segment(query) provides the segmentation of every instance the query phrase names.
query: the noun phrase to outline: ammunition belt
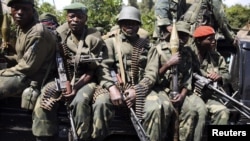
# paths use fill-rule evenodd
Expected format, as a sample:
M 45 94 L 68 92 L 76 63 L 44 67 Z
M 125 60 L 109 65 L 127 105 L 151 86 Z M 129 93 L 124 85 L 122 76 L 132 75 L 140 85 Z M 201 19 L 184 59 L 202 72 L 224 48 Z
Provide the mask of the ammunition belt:
M 95 103 L 95 102 L 97 98 L 98 97 L 102 95 L 104 95 L 108 94 L 109 96 L 109 91 L 107 89 L 103 88 L 100 86 L 98 86 L 95 91 L 95 93 L 94 93 L 92 102 Z
M 134 88 L 136 92 L 136 103 L 135 112 L 138 118 L 141 120 L 143 119 L 144 110 L 142 109 L 144 108 L 146 95 L 149 91 L 152 86 L 152 81 L 147 78 L 144 78 L 140 83 L 134 86 Z
M 62 96 L 61 93 L 56 90 L 56 85 L 54 81 L 51 82 L 48 83 L 48 85 L 47 83 L 44 89 L 44 92 L 42 94 L 42 99 L 40 105 L 41 103 L 41 108 L 51 111 L 51 110 L 56 102 L 60 100 Z
M 71 71 L 70 66 L 71 59 L 70 55 L 71 57 L 71 52 L 66 44 L 67 43 L 62 43 L 59 47 L 60 51 L 61 50 L 63 61 L 64 59 L 64 62 L 66 74 L 69 80 L 71 80 L 73 77 L 73 71 Z
M 147 40 L 139 38 L 134 44 L 133 42 L 133 51 L 131 61 L 131 72 L 132 86 L 134 86 L 139 80 L 138 81 L 139 75 L 139 60 L 142 50 L 143 52 L 143 48 L 145 45 L 145 41 Z M 140 91 L 143 93 L 138 93 L 136 94 L 135 107 L 135 113 L 139 119 L 142 119 L 143 116 L 145 96 L 144 92 L 146 91 Z

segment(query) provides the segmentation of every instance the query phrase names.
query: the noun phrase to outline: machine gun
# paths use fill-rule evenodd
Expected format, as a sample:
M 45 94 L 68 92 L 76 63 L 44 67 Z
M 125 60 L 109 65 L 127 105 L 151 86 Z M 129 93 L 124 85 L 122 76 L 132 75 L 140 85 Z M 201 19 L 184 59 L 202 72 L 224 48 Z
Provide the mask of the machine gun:
M 193 74 L 194 78 L 197 79 L 195 83 L 195 86 L 202 90 L 202 89 L 207 88 L 210 90 L 214 91 L 215 93 L 212 94 L 217 94 L 217 96 L 222 97 L 220 98 L 228 100 L 231 104 L 232 103 L 233 108 L 234 108 L 249 119 L 250 119 L 250 108 L 245 105 L 237 100 L 230 96 L 226 93 L 220 90 L 212 84 L 212 80 L 209 79 L 199 75 L 200 74 L 194 73 Z
M 130 114 L 130 118 L 135 130 L 136 130 L 136 132 L 140 140 L 141 141 L 150 141 L 150 138 L 149 138 L 141 124 L 141 122 L 137 116 L 136 115 L 133 109 L 134 108 L 129 108 L 131 116 Z M 123 97 L 125 100 L 125 96 L 123 93 Z
M 137 116 L 133 108 L 129 108 L 130 112 L 130 118 L 134 128 L 136 132 L 138 137 L 139 137 L 140 141 L 150 141 L 150 139 L 148 135 L 146 133 L 144 129 L 141 124 L 141 122 Z M 114 80 L 116 82 L 120 89 L 124 100 L 126 97 L 126 92 L 125 95 L 121 89 L 128 88 L 129 86 L 122 87 L 124 84 L 122 80 L 122 79 L 119 74 L 116 74 L 113 70 L 111 73 Z
M 68 80 L 67 73 L 68 73 L 65 67 L 64 61 L 60 53 L 58 51 L 56 54 L 56 60 L 58 68 L 58 71 L 59 79 L 55 78 L 56 85 L 57 89 L 57 91 L 61 92 L 65 92 L 70 93 L 72 90 L 69 79 Z M 73 138 L 69 140 L 78 141 L 79 141 L 79 138 L 76 131 L 75 124 L 72 113 L 72 108 L 69 103 L 69 101 L 66 101 L 65 103 L 68 115 L 70 122 L 71 127 L 70 134 L 71 136 L 68 138 L 72 137 Z M 85 62 L 89 62 L 100 61 L 102 60 L 102 52 L 101 52 L 98 58 L 94 58 L 89 55 L 83 55 L 80 57 L 80 61 L 81 63 Z

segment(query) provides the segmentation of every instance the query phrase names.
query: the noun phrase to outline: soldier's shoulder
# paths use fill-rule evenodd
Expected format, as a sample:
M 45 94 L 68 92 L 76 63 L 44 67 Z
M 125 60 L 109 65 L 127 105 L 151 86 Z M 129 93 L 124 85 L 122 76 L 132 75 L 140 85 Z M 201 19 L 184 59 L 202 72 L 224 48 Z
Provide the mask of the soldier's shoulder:
M 101 37 L 105 40 L 109 38 L 114 37 L 119 34 L 120 30 L 119 28 L 117 29 L 112 30 Z
M 139 28 L 138 33 L 141 38 L 149 38 L 149 32 L 146 30 L 142 28 Z
M 95 28 L 88 28 L 87 31 L 86 39 L 92 38 L 90 39 L 94 38 L 92 39 L 98 39 L 102 40 L 102 37 L 100 32 Z
M 66 33 L 70 30 L 68 24 L 69 23 L 63 23 L 63 24 L 58 27 L 57 27 L 56 31 L 60 34 L 68 34 Z
M 46 30 L 48 29 L 41 23 L 36 23 L 36 24 L 28 30 L 30 31 L 26 33 L 27 36 L 34 37 L 45 37 L 46 35 L 49 31 L 50 30 Z

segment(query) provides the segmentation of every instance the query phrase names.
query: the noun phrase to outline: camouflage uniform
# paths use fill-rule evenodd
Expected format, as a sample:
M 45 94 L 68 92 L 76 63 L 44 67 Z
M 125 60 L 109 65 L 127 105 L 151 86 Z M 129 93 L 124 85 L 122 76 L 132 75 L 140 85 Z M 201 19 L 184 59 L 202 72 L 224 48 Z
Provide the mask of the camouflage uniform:
M 119 62 L 118 47 L 120 47 L 122 55 L 125 72 L 126 85 L 133 85 L 138 83 L 142 79 L 147 59 L 147 53 L 150 46 L 147 44 L 148 40 L 143 38 L 140 38 L 138 34 L 131 39 L 123 32 L 121 27 L 120 33 L 114 37 L 106 39 L 105 41 L 107 49 L 104 53 L 104 58 L 100 72 L 102 74 L 100 84 L 104 89 L 108 89 L 116 84 L 115 78 L 116 75 L 111 76 L 113 72 L 119 74 L 122 72 Z M 145 102 L 144 106 L 141 107 L 140 114 L 138 118 L 143 120 L 143 126 L 146 132 L 149 136 L 151 141 L 159 141 L 166 137 L 166 129 L 170 119 L 173 108 L 171 110 L 171 104 L 168 99 L 168 98 L 164 93 L 158 94 L 158 91 L 154 91 L 148 95 L 143 94 L 142 98 Z M 111 121 L 114 116 L 114 110 L 115 106 L 111 102 L 111 97 L 108 90 L 106 90 L 106 95 L 105 92 L 101 93 L 97 96 L 94 104 L 93 105 L 94 117 L 93 124 L 93 132 L 92 137 L 97 140 L 103 140 L 109 133 L 109 125 Z M 133 52 L 139 47 L 133 46 L 134 42 L 142 40 L 142 44 L 140 47 L 142 52 L 139 52 L 138 59 L 134 65 L 133 61 Z M 136 15 L 140 12 L 138 10 L 129 6 L 130 7 L 125 7 L 131 10 L 136 11 Z M 131 11 L 126 11 L 126 14 L 132 18 Z M 140 22 L 140 16 L 138 16 L 136 20 L 134 18 L 133 20 Z M 138 114 L 136 109 L 140 107 L 135 106 L 136 115 Z M 138 68 L 138 73 L 133 71 Z M 126 10 L 122 9 L 121 13 Z M 119 89 L 124 92 L 123 88 Z M 139 96 L 137 95 L 136 102 Z M 141 92 L 145 92 L 142 89 Z M 124 89 L 127 89 L 126 86 Z
M 235 37 L 235 33 L 232 30 L 226 18 L 226 17 L 223 5 L 222 0 L 187 0 L 188 5 L 191 5 L 187 10 L 183 16 L 183 20 L 191 24 L 192 27 L 191 30 L 192 33 L 195 29 L 197 27 L 200 25 L 208 25 L 213 27 L 217 32 L 219 29 L 224 36 L 224 37 L 231 42 L 233 42 Z
M 0 81 L 1 79 L 0 88 L 0 98 L 2 98 L 21 94 L 24 89 L 29 86 L 31 80 L 38 82 L 39 86 L 41 86 L 47 71 L 53 72 L 53 71 L 48 70 L 50 64 L 52 69 L 54 64 L 55 66 L 54 57 L 55 57 L 56 43 L 53 39 L 54 39 L 53 35 L 40 23 L 33 17 L 31 22 L 29 22 L 28 29 L 21 29 L 18 25 L 17 30 L 17 38 L 15 48 L 16 54 L 13 56 L 9 56 L 5 57 L 10 61 L 15 61 L 16 65 L 6 69 L 0 70 Z M 21 3 L 22 2 L 29 4 L 33 4 L 35 2 L 32 0 L 22 0 L 20 1 L 12 0 L 8 2 L 8 6 L 10 7 L 17 2 Z
M 98 138 L 105 138 L 108 134 L 109 129 L 108 131 L 109 126 L 108 125 L 114 114 L 113 112 L 114 108 L 113 104 L 110 102 L 110 98 L 108 94 L 100 94 L 96 99 L 94 104 L 93 105 L 94 117 L 93 124 L 94 124 L 92 137 L 95 139 Z M 105 40 L 105 41 L 107 48 L 106 53 L 104 50 L 104 57 L 103 63 L 105 67 L 103 69 L 103 73 L 101 70 L 100 74 L 104 74 L 101 79 L 101 86 L 105 88 L 109 88 L 110 86 L 115 84 L 112 77 L 110 75 L 111 71 L 115 71 L 119 73 L 119 65 L 117 53 L 117 43 L 114 43 L 114 38 L 116 37 L 112 37 Z M 131 80 L 130 69 L 131 71 L 131 59 L 133 47 L 124 34 L 120 32 L 117 36 L 122 40 L 120 47 L 121 45 L 122 58 L 126 58 L 128 59 L 123 59 L 125 65 L 126 71 L 125 76 Z M 140 54 L 139 66 L 140 70 L 138 75 L 140 75 L 138 79 L 142 76 L 143 72 L 143 68 L 145 67 L 146 61 L 147 49 L 148 51 L 149 47 L 146 43 L 145 46 L 142 47 L 144 51 Z M 141 38 L 137 37 L 136 36 L 135 41 L 140 39 Z M 104 58 L 107 53 L 109 56 L 106 56 L 107 58 Z M 147 40 L 144 41 L 147 42 Z
M 186 5 L 186 1 L 184 0 L 157 0 L 155 3 L 155 13 L 156 19 L 155 28 L 153 34 L 153 38 L 159 38 L 160 36 L 160 27 L 166 28 L 165 27 L 165 26 L 169 26 L 173 24 L 172 23 L 173 19 L 176 19 L 178 21 L 180 18 L 185 12 L 187 7 Z
M 187 88 L 189 91 L 181 107 L 181 109 L 179 117 L 180 126 L 179 127 L 179 139 L 180 141 L 189 140 L 193 140 L 193 133 L 195 122 L 196 124 L 197 113 L 195 108 L 193 108 L 192 102 L 190 98 L 189 97 L 194 94 L 192 94 L 191 84 L 192 78 L 191 74 L 192 66 L 192 59 L 190 55 L 190 50 L 186 47 L 180 47 L 180 51 L 182 58 L 183 61 L 178 65 L 178 78 L 180 82 L 179 87 L 182 88 Z M 148 76 L 147 71 L 149 69 L 152 71 L 153 68 L 155 68 L 154 72 L 157 72 L 160 67 L 167 61 L 159 53 L 156 48 L 157 47 L 155 47 L 150 50 L 148 58 L 152 58 L 148 61 L 148 64 L 146 70 L 145 77 L 151 78 L 150 77 L 152 76 Z M 171 92 L 171 81 L 172 79 L 170 74 L 170 70 L 168 70 L 164 75 L 164 77 L 161 77 L 157 85 L 163 89 L 167 95 Z M 169 44 L 165 42 L 161 42 L 158 46 L 161 46 L 162 54 L 168 58 L 168 60 L 171 55 L 171 52 L 169 48 Z M 160 64 L 158 63 L 156 62 L 160 62 Z
M 218 73 L 222 76 L 222 84 L 227 84 L 230 78 L 230 77 L 226 63 L 224 58 L 216 51 L 211 51 L 210 53 L 209 51 L 203 60 L 199 65 L 199 62 L 196 63 L 196 66 L 200 66 L 200 72 L 202 76 L 206 76 L 208 72 L 213 71 L 217 72 Z M 225 106 L 220 102 L 219 101 L 218 97 L 211 96 L 211 91 L 204 91 L 206 92 L 202 93 L 202 97 L 206 104 L 211 120 L 211 124 L 216 125 L 223 125 L 228 124 L 229 115 L 229 111 L 227 107 Z M 218 83 L 218 87 L 220 85 L 222 85 Z
M 80 62 L 76 67 L 75 62 L 69 63 L 74 56 L 79 53 L 82 55 L 90 55 L 97 58 L 100 54 L 104 43 L 99 33 L 96 29 L 92 28 L 88 28 L 86 25 L 82 25 L 83 31 L 83 45 L 80 50 L 78 49 L 81 41 L 74 35 L 73 31 L 69 27 L 67 22 L 57 28 L 57 32 L 59 33 L 63 49 L 67 50 L 63 57 L 67 58 L 66 64 L 68 63 L 69 68 L 65 68 L 68 73 L 71 82 L 72 88 L 76 91 L 75 95 L 70 103 L 71 108 L 72 106 L 73 119 L 75 123 L 76 131 L 79 138 L 86 140 L 90 139 L 91 131 L 91 122 L 92 124 L 91 115 L 91 105 L 93 96 L 96 85 L 96 79 L 94 76 L 89 79 L 91 80 L 85 80 L 89 72 L 94 73 L 99 63 L 97 61 L 93 62 Z M 49 110 L 42 108 L 41 103 L 43 103 L 43 96 L 50 92 L 56 92 L 56 86 L 54 80 L 43 87 L 42 92 L 36 104 L 33 114 L 33 120 L 32 131 L 35 136 L 42 137 L 47 137 L 56 136 L 58 129 L 57 112 L 60 102 L 55 102 L 51 110 Z M 82 12 L 77 14 L 87 15 L 87 9 L 83 4 L 79 3 L 73 3 L 65 8 L 68 12 L 71 10 L 76 13 L 80 11 Z M 75 82 L 73 77 L 75 73 Z M 79 86 L 79 83 L 84 83 Z M 75 86 L 78 85 L 79 89 Z M 85 78 L 82 81 L 81 78 Z

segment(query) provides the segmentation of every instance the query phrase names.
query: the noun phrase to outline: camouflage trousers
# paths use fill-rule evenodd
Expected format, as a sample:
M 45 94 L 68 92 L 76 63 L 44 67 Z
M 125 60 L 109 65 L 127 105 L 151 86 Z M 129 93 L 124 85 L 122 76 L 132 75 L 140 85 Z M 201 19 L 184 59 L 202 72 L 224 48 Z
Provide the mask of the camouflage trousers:
M 172 114 L 174 109 L 168 97 L 165 92 L 151 91 L 149 95 L 146 97 L 145 101 L 144 110 L 143 121 L 142 125 L 144 129 L 149 136 L 151 141 L 162 141 L 166 139 L 167 133 L 170 123 Z M 104 94 L 102 94 L 97 97 L 95 102 L 93 105 L 93 129 L 92 138 L 96 140 L 103 140 L 109 133 L 109 125 L 112 120 L 114 116 L 114 105 L 111 103 L 110 98 L 108 93 Z
M 229 109 L 224 105 L 222 103 L 215 99 L 209 99 L 207 100 L 206 101 L 206 106 L 208 110 L 209 117 L 211 121 L 212 126 L 213 125 L 226 125 L 228 124 L 229 116 Z
M 198 112 L 198 118 L 197 123 L 195 127 L 194 134 L 194 141 L 202 141 L 203 136 L 206 122 L 208 110 L 207 111 L 206 105 L 202 99 L 198 96 L 195 94 L 191 94 L 193 95 L 188 96 L 193 106 L 194 107 L 192 108 Z
M 80 139 L 89 139 L 91 134 L 92 113 L 91 106 L 92 101 L 94 92 L 96 87 L 96 83 L 92 82 L 85 85 L 81 88 L 78 91 L 76 95 L 70 104 L 72 107 L 73 118 L 75 123 L 76 131 Z M 32 128 L 33 135 L 38 137 L 45 136 L 54 136 L 58 133 L 58 129 L 57 112 L 60 102 L 56 102 L 52 109 L 50 111 L 42 108 L 41 109 L 42 95 L 47 87 L 45 86 L 50 84 L 48 83 L 43 87 L 42 92 L 42 94 L 38 97 L 32 116 L 33 121 Z M 55 82 L 51 82 L 49 83 L 53 83 Z
M 22 76 L 18 76 L 18 75 L 16 76 L 0 76 L 0 82 L 1 80 L 0 87 L 0 99 L 12 96 L 21 96 L 22 93 L 25 88 L 29 87 L 30 83 L 30 79 L 29 81 L 26 77 Z
M 184 101 L 181 107 L 181 109 L 179 113 L 179 141 L 193 141 L 195 126 L 197 123 L 198 114 L 196 110 L 196 109 L 193 108 L 192 102 L 188 95 L 186 96 Z

